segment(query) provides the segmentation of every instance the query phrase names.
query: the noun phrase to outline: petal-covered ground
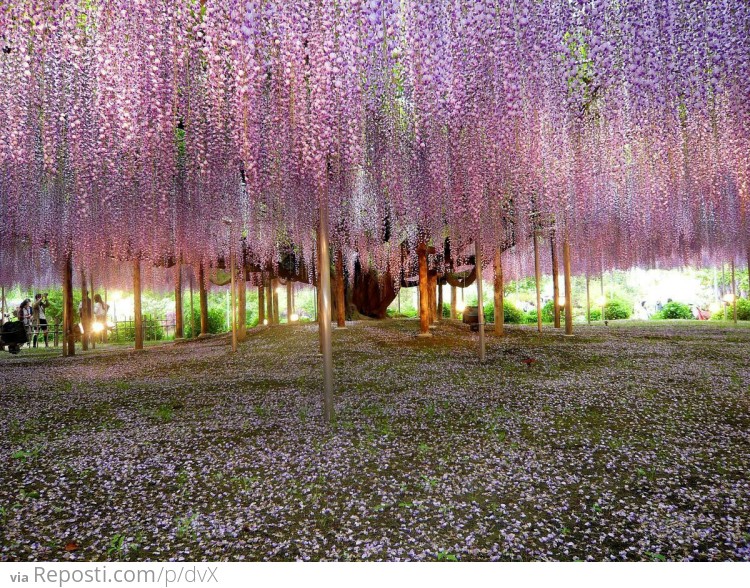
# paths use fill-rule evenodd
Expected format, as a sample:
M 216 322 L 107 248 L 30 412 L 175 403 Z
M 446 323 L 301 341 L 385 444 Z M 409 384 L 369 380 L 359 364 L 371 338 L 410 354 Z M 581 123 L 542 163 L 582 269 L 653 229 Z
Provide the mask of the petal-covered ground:
M 415 321 L 360 322 L 334 334 L 337 421 L 330 428 L 321 422 L 321 364 L 314 325 L 253 330 L 234 356 L 224 338 L 155 347 L 138 354 L 115 346 L 64 359 L 43 351 L 0 356 L 0 560 L 586 560 L 750 560 L 750 330 L 703 325 L 655 325 L 578 328 L 576 338 L 517 326 L 501 339 L 488 335 L 487 362 L 481 366 L 476 359 L 477 336 L 458 324 L 441 323 L 432 339 L 417 339 Z

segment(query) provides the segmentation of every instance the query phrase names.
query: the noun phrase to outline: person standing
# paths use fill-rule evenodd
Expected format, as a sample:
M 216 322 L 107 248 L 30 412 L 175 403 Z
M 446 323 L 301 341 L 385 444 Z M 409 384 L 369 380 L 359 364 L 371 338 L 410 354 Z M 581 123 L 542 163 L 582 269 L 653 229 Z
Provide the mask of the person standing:
M 94 302 L 93 313 L 95 322 L 102 325 L 101 336 L 101 341 L 106 342 L 107 326 L 107 314 L 109 307 L 102 299 L 101 295 L 97 293 L 94 296 Z
M 48 299 L 48 293 L 43 294 L 37 293 L 35 297 L 35 301 L 32 308 L 32 320 L 34 328 L 33 343 L 33 348 L 37 347 L 39 333 L 43 334 L 43 336 L 45 347 L 48 347 L 48 325 L 45 310 L 49 304 Z
M 27 297 L 19 306 L 17 314 L 19 321 L 21 321 L 27 334 L 27 344 L 30 344 L 31 340 L 32 318 L 31 300 Z

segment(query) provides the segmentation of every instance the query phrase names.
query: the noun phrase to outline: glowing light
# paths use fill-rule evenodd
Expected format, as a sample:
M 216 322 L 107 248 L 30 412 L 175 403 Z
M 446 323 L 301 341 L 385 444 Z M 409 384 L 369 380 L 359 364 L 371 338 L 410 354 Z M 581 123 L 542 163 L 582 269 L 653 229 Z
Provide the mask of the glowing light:
M 466 305 L 464 301 L 458 301 L 456 304 L 456 308 L 457 312 L 463 313 L 465 311 L 466 307 Z
M 734 303 L 735 297 L 732 293 L 728 293 L 724 295 L 722 299 L 726 304 L 730 304 L 730 305 Z
M 601 296 L 596 299 L 596 304 L 599 306 L 605 306 L 606 302 L 606 298 L 603 296 Z
M 559 307 L 564 307 L 566 303 L 565 297 L 559 297 L 557 303 Z
M 267 326 L 268 324 L 268 320 L 266 319 L 263 320 L 263 325 Z
M 93 323 L 92 328 L 93 332 L 96 333 L 101 333 L 104 329 L 105 328 L 103 324 L 102 323 L 97 321 Z
M 299 321 L 299 315 L 296 313 L 292 313 L 290 316 L 290 322 L 295 322 Z
M 84 328 L 82 324 L 83 323 L 79 323 L 79 329 L 81 334 L 85 333 L 84 332 Z
M 716 313 L 720 311 L 721 309 L 721 305 L 717 302 L 713 302 L 715 303 L 710 304 L 709 309 L 711 313 Z

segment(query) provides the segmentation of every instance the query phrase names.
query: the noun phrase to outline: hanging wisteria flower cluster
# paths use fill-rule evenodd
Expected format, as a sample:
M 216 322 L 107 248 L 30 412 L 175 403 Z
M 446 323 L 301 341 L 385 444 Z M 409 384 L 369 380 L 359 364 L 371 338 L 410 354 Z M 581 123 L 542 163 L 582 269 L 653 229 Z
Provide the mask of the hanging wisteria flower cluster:
M 280 251 L 295 247 L 299 259 L 314 261 L 318 205 L 327 198 L 333 245 L 381 271 L 403 264 L 401 244 L 419 241 L 467 243 L 481 235 L 488 255 L 501 243 L 523 253 L 535 229 L 554 227 L 571 242 L 579 272 L 638 264 L 702 262 L 743 255 L 750 242 L 750 4 L 728 0 L 514 0 L 344 0 L 88 0 L 11 0 L 0 7 L 0 282 L 18 280 L 19 259 L 58 260 L 72 251 L 77 263 L 91 267 L 103 259 L 143 259 L 158 265 L 181 259 L 185 264 L 212 263 L 246 244 L 255 261 L 278 263 Z

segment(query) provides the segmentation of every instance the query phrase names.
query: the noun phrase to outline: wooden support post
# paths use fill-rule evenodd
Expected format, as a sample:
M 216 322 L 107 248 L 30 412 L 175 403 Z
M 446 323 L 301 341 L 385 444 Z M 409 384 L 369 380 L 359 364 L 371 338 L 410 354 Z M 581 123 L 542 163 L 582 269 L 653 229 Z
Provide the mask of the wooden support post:
M 335 277 L 335 291 L 336 301 L 337 323 L 337 328 L 346 328 L 346 313 L 345 290 L 344 270 L 343 259 L 343 254 L 341 246 L 338 246 L 336 254 Z
M 735 278 L 735 264 L 734 257 L 732 257 L 731 264 L 731 274 L 732 286 L 733 308 L 733 321 L 736 326 L 738 320 L 737 311 L 736 281 Z
M 265 296 L 265 286 L 261 280 L 261 284 L 257 287 L 258 293 L 258 325 L 261 326 L 265 324 L 266 317 Z
M 199 294 L 200 316 L 200 323 L 201 329 L 200 336 L 207 336 L 209 333 L 208 308 L 207 292 L 205 280 L 205 270 L 202 262 L 199 268 Z
M 4 286 L 0 288 L 0 327 L 5 323 L 6 307 L 5 289 Z
M 451 292 L 450 313 L 450 317 L 453 321 L 457 319 L 457 289 L 455 286 L 451 286 Z
M 590 293 L 590 278 L 587 272 L 586 277 L 586 288 L 587 310 L 587 323 L 590 327 L 591 323 L 591 316 Z
M 444 306 L 443 298 L 443 287 L 440 283 L 440 280 L 438 276 L 437 283 L 437 314 L 436 319 L 439 323 L 443 318 L 443 304 Z
M 73 281 L 72 276 L 73 272 L 72 263 L 72 254 L 68 252 L 64 267 L 63 294 L 63 356 L 75 356 L 75 337 L 73 321 Z
M 502 250 L 498 246 L 495 251 L 494 262 L 494 330 L 495 334 L 500 336 L 504 335 L 504 285 L 502 265 Z
M 572 289 L 571 266 L 570 251 L 567 230 L 564 236 L 563 247 L 564 280 L 565 286 L 565 334 L 569 336 L 573 336 L 573 322 L 572 299 Z
M 184 336 L 184 324 L 182 298 L 182 279 L 181 262 L 177 261 L 175 268 L 175 339 L 182 339 Z
M 230 315 L 231 319 L 232 339 L 232 351 L 237 352 L 237 309 L 236 292 L 235 259 L 235 254 L 233 250 L 230 255 L 230 265 L 231 279 L 230 283 L 231 293 L 231 310 Z
M 553 281 L 553 293 L 554 325 L 555 328 L 561 328 L 561 315 L 559 303 L 559 299 L 560 297 L 558 264 L 556 247 L 555 232 L 553 228 L 550 236 L 551 252 L 552 275 Z
M 437 273 L 428 272 L 429 278 L 429 293 L 430 323 L 433 324 L 437 321 L 437 302 L 436 298 L 437 280 Z
M 273 316 L 274 318 L 273 304 L 272 281 L 269 275 L 265 285 L 266 291 L 266 319 L 269 326 L 274 324 Z
M 237 323 L 238 329 L 237 333 L 238 339 L 241 342 L 245 341 L 247 336 L 247 332 L 246 281 L 245 268 L 239 268 L 237 284 Z
M 96 348 L 96 335 L 93 329 L 94 321 L 95 323 L 95 315 L 93 315 L 93 311 L 95 292 L 93 277 L 93 272 L 89 272 L 90 302 L 92 309 L 92 313 L 89 318 L 89 323 L 91 327 L 90 344 L 91 348 L 94 349 Z
M 109 320 L 109 309 L 107 295 L 107 289 L 105 285 L 104 290 L 104 303 L 106 311 L 105 312 L 105 327 L 103 333 L 103 343 L 108 343 L 109 326 L 108 328 Z M 116 317 L 114 317 L 114 321 L 116 324 Z
M 476 282 L 477 283 L 478 311 L 479 335 L 479 359 L 482 364 L 485 360 L 485 330 L 484 321 L 483 298 L 482 260 L 481 251 L 481 243 L 479 235 L 475 243 Z
M 135 337 L 135 350 L 142 350 L 144 346 L 143 335 L 143 329 L 141 295 L 141 274 L 140 261 L 137 257 L 133 263 L 134 306 L 134 311 L 135 317 L 134 321 Z
M 278 288 L 279 284 L 277 279 L 273 279 L 272 282 L 273 313 L 274 324 L 280 324 L 279 302 L 278 295 Z
M 320 266 L 319 284 L 321 293 L 321 301 L 320 312 L 321 316 L 320 331 L 320 339 L 323 358 L 323 381 L 324 385 L 323 404 L 324 419 L 326 423 L 332 422 L 335 416 L 333 394 L 333 367 L 331 325 L 331 290 L 328 221 L 328 214 L 327 191 L 323 191 L 320 196 L 319 240 L 318 238 Z
M 293 307 L 292 300 L 292 280 L 287 278 L 286 287 L 286 296 L 287 318 L 287 323 L 291 324 L 292 322 Z
M 81 334 L 82 348 L 83 351 L 87 351 L 89 346 L 89 340 L 91 332 L 91 327 L 89 319 L 89 305 L 87 283 L 84 269 L 81 268 L 81 300 L 80 323 L 83 328 L 83 333 Z
M 539 256 L 538 243 L 539 236 L 537 230 L 535 230 L 533 236 L 534 259 L 535 267 L 536 297 L 536 305 L 537 317 L 538 333 L 542 332 L 541 286 L 541 272 Z
M 423 337 L 428 337 L 432 336 L 429 329 L 430 323 L 429 296 L 429 283 L 427 263 L 427 245 L 421 242 L 417 247 L 419 274 L 419 282 L 418 286 L 419 302 L 420 332 L 418 336 Z
M 190 296 L 189 295 L 190 313 L 191 339 L 196 337 L 196 331 L 194 311 L 194 298 L 193 281 L 193 277 L 191 273 L 189 282 Z

